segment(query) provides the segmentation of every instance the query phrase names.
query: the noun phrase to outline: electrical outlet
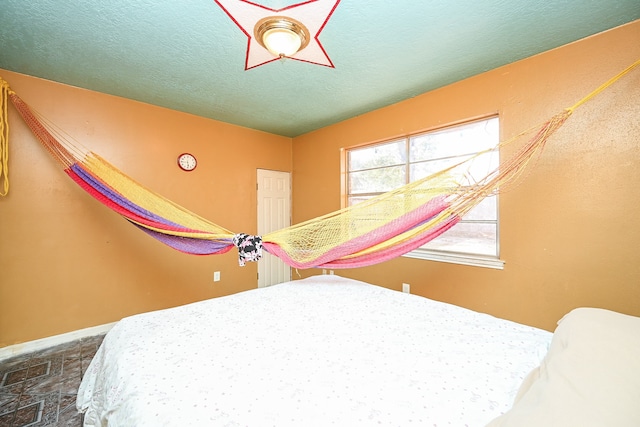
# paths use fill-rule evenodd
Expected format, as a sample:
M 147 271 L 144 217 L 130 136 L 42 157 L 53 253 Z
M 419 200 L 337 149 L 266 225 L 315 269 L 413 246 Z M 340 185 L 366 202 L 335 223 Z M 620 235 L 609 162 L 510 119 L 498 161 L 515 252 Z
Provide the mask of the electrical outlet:
M 404 283 L 402 285 L 402 292 L 405 293 L 410 293 L 410 284 Z
M 332 275 L 334 275 L 334 270 L 329 270 L 329 274 Z
M 216 282 L 220 281 L 220 271 L 215 271 L 214 274 L 213 278 L 214 282 Z

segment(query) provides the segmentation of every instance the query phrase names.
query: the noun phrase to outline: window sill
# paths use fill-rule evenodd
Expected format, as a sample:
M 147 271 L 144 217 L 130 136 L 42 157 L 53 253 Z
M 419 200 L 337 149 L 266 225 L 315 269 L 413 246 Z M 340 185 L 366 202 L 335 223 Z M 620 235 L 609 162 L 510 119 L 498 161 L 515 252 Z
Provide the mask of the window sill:
M 504 268 L 505 261 L 499 259 L 494 257 L 457 253 L 449 253 L 430 251 L 423 249 L 418 249 L 403 255 L 404 257 L 450 263 L 472 266 L 503 270 Z

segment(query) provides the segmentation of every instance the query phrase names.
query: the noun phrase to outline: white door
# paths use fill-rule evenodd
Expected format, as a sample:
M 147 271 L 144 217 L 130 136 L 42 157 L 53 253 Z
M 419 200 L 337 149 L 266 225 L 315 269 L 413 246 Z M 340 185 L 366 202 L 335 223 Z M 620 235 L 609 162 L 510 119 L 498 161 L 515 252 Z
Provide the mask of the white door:
M 260 236 L 290 226 L 291 209 L 290 204 L 291 196 L 290 173 L 284 172 L 257 169 L 257 196 L 258 222 L 257 231 Z M 263 250 L 263 257 L 258 263 L 258 287 L 264 287 L 291 280 L 291 268 L 278 258 Z

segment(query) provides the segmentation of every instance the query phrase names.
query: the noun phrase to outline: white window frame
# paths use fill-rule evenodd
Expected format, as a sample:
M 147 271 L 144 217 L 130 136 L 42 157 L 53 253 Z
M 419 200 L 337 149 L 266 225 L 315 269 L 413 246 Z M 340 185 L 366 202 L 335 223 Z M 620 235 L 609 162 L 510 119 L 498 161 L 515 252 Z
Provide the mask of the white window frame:
M 495 222 L 496 228 L 496 256 L 453 251 L 447 250 L 428 249 L 423 247 L 414 250 L 404 255 L 404 257 L 480 267 L 496 269 L 504 269 L 504 261 L 499 258 L 500 252 L 500 229 L 499 204 L 498 195 L 490 196 L 491 197 L 496 197 L 496 218 Z M 403 139 L 408 148 L 412 138 L 423 136 L 430 133 L 434 133 L 479 121 L 487 120 L 495 118 L 499 119 L 498 115 L 494 115 L 476 119 L 470 120 L 452 125 L 442 127 L 424 132 L 416 133 L 399 138 L 394 138 L 383 141 L 347 148 L 343 156 L 344 172 L 343 189 L 344 201 L 345 207 L 351 195 L 349 184 L 350 165 L 349 164 L 349 151 L 397 142 Z M 407 172 L 410 168 L 410 159 L 408 155 L 405 161 Z M 410 180 L 409 172 L 406 173 L 406 181 Z M 461 222 L 472 223 L 473 221 L 466 222 L 463 217 Z

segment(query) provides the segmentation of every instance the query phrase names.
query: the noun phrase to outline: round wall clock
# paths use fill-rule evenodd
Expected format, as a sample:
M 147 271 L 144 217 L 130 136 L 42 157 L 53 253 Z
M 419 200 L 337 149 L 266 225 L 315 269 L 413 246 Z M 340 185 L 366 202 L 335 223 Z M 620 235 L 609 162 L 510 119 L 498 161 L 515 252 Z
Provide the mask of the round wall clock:
M 184 153 L 180 155 L 179 154 L 177 163 L 180 168 L 185 171 L 191 171 L 195 169 L 197 165 L 197 161 L 196 159 L 192 154 L 188 153 Z

